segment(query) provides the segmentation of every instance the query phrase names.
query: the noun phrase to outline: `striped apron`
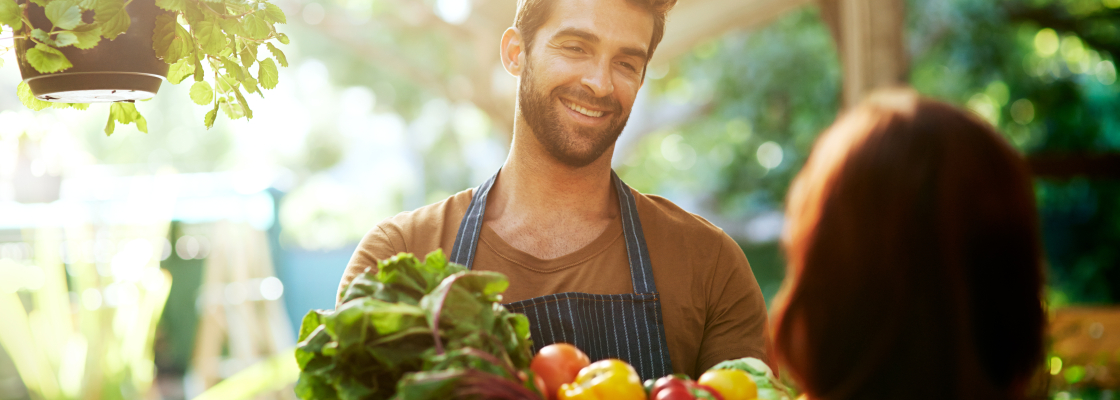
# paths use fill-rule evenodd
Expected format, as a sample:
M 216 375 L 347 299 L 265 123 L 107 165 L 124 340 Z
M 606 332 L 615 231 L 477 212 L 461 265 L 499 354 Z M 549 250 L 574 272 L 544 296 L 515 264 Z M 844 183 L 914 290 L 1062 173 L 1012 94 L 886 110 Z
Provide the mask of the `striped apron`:
M 648 251 L 632 192 L 612 171 L 612 180 L 618 195 L 634 293 L 602 295 L 573 292 L 551 294 L 504 305 L 511 311 L 524 314 L 529 320 L 535 353 L 548 344 L 561 342 L 572 344 L 584 351 L 594 361 L 610 358 L 621 359 L 631 364 L 643 379 L 654 379 L 672 373 L 658 292 L 655 285 Z M 477 246 L 488 193 L 497 177 L 496 174 L 474 191 L 472 200 L 460 225 L 451 256 L 451 261 L 471 268 Z

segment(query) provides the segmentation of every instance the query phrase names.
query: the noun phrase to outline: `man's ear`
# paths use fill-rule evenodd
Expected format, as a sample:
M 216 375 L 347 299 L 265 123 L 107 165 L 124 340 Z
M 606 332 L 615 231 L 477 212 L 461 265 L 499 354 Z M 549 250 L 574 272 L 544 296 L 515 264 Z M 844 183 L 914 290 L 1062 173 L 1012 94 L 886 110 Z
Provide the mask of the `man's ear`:
M 502 63 L 505 70 L 510 74 L 516 77 L 520 76 L 525 59 L 523 43 L 521 33 L 514 27 L 510 27 L 504 33 L 502 37 L 500 51 Z

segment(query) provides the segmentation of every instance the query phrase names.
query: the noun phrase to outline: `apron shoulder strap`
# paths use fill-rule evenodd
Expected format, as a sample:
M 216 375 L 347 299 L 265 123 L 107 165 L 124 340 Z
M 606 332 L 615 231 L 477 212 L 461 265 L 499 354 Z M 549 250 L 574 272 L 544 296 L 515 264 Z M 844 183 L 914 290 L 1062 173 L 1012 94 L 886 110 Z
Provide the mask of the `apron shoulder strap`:
M 649 253 L 633 193 L 629 186 L 623 182 L 612 169 L 611 174 L 620 203 L 620 210 L 623 229 L 630 266 L 632 282 L 635 293 L 640 294 L 657 293 Z

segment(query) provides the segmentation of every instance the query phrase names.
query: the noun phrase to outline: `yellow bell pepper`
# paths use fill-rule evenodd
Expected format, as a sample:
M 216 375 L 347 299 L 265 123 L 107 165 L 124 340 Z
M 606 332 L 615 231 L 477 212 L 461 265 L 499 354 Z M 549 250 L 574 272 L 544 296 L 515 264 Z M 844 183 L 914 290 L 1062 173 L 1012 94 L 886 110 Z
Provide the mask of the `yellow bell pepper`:
M 558 392 L 559 400 L 645 400 L 646 396 L 644 388 L 638 375 L 632 366 L 623 361 L 615 359 L 605 359 L 591 364 L 580 370 L 573 383 L 562 385 Z

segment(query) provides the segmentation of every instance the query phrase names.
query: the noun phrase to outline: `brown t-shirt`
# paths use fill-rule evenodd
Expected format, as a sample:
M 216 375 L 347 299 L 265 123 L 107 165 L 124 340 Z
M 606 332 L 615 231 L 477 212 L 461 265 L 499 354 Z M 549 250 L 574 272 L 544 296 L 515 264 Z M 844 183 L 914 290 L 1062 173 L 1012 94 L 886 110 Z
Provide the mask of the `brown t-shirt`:
M 669 353 L 674 373 L 683 373 L 695 377 L 719 361 L 750 356 L 766 360 L 767 316 L 763 297 L 745 255 L 735 242 L 719 228 L 700 217 L 685 211 L 664 198 L 633 192 L 651 259 L 656 287 L 660 295 Z M 506 303 L 562 292 L 609 294 L 633 293 L 633 289 L 622 227 L 619 222 L 610 224 L 606 231 L 584 248 L 555 259 L 543 260 L 512 247 L 484 224 L 473 264 L 474 269 L 501 272 L 509 278 L 510 285 L 503 298 Z M 473 190 L 466 190 L 440 202 L 394 216 L 380 223 L 365 236 L 355 252 L 341 281 L 340 292 L 358 273 L 400 252 L 409 252 L 421 257 L 438 248 L 450 253 L 461 221 L 471 200 Z

